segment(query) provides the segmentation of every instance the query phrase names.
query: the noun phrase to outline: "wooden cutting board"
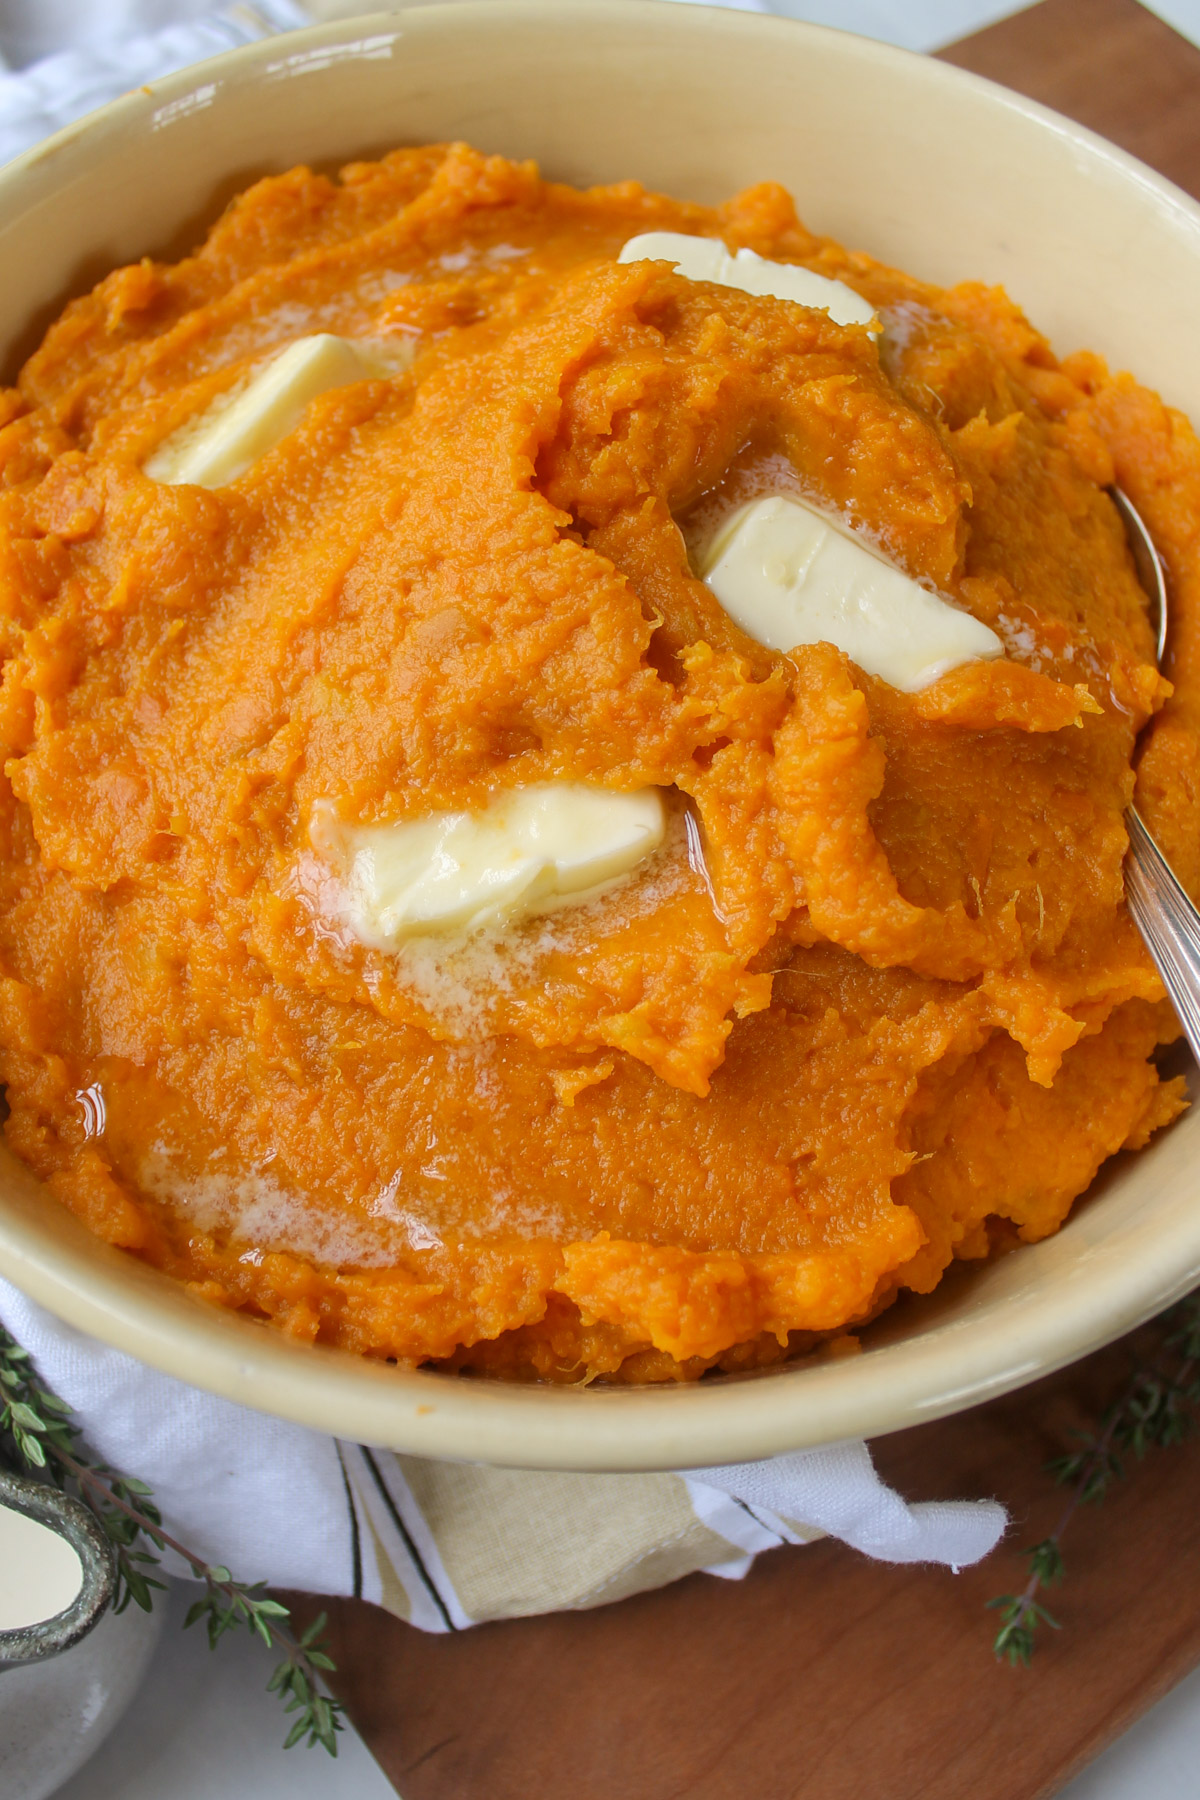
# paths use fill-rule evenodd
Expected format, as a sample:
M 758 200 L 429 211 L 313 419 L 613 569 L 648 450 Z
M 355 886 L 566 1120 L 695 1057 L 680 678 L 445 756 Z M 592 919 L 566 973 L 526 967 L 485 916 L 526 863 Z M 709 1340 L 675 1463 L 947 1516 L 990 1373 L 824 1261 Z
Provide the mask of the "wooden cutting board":
M 405 1800 L 1045 1800 L 1200 1660 L 1200 1443 L 1154 1454 L 1099 1507 L 1080 1512 L 1065 1542 L 1069 1576 L 1051 1600 L 1063 1631 L 1047 1634 L 1029 1671 L 997 1665 L 989 1648 L 997 1621 L 986 1600 L 1024 1581 L 1019 1548 L 1049 1532 L 1063 1503 L 1040 1469 L 1073 1429 L 1094 1418 L 1127 1369 L 1127 1349 L 1119 1345 L 1014 1397 L 874 1444 L 882 1475 L 912 1499 L 997 1495 L 1015 1519 L 1011 1545 L 958 1577 L 938 1568 L 885 1568 L 830 1541 L 768 1553 L 741 1584 L 699 1576 L 597 1611 L 483 1626 L 453 1637 L 429 1637 L 360 1602 L 330 1606 L 338 1688 L 371 1749 Z
M 1200 1442 L 1154 1456 L 1098 1508 L 1080 1514 L 1067 1541 L 1068 1581 L 1053 1599 L 1064 1629 L 1046 1640 L 1029 1672 L 996 1665 L 989 1648 L 996 1621 L 984 1601 L 1022 1583 L 1021 1546 L 1047 1534 L 1062 1504 L 1040 1467 L 1120 1384 L 1129 1353 L 1121 1344 L 1064 1373 L 971 1413 L 879 1441 L 874 1450 L 884 1476 L 912 1499 L 996 1495 L 1015 1518 L 1011 1544 L 965 1574 L 878 1566 L 830 1542 L 767 1554 L 742 1584 L 700 1577 L 596 1611 L 492 1625 L 449 1638 L 430 1638 L 360 1602 L 331 1607 L 338 1689 L 363 1737 L 406 1800 L 1045 1800 L 1200 1660 Z M 1045 0 L 942 53 L 946 60 L 1001 81 L 1082 120 L 1200 195 L 1200 53 L 1132 0 Z

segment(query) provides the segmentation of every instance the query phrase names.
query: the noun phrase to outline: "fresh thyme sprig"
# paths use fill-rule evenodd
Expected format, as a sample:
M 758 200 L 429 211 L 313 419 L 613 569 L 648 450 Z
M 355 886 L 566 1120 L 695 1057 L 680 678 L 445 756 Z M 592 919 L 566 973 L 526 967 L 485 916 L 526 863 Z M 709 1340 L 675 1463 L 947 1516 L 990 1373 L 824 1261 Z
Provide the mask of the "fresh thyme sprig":
M 1029 1578 L 1020 1593 L 997 1596 L 986 1604 L 1000 1611 L 1001 1623 L 992 1645 L 996 1656 L 1014 1666 L 1029 1666 L 1040 1627 L 1062 1628 L 1038 1598 L 1042 1589 L 1059 1583 L 1066 1572 L 1061 1543 L 1080 1505 L 1101 1503 L 1115 1480 L 1124 1477 L 1127 1456 L 1140 1462 L 1151 1448 L 1179 1445 L 1195 1432 L 1200 1404 L 1200 1293 L 1190 1296 L 1163 1316 L 1164 1334 L 1152 1359 L 1134 1368 L 1120 1394 L 1104 1412 L 1094 1433 L 1078 1432 L 1081 1447 L 1046 1464 L 1057 1485 L 1071 1489 L 1067 1503 L 1051 1535 L 1026 1550 Z
M 177 1553 L 205 1588 L 187 1614 L 185 1628 L 203 1620 L 213 1650 L 227 1631 L 245 1628 L 282 1654 L 267 1687 L 281 1698 L 286 1713 L 296 1715 L 285 1740 L 285 1749 L 304 1741 L 337 1755 L 337 1735 L 343 1728 L 343 1707 L 321 1690 L 320 1676 L 336 1668 L 322 1641 L 327 1619 L 323 1612 L 297 1637 L 291 1629 L 289 1608 L 266 1594 L 264 1583 L 246 1584 L 235 1579 L 227 1568 L 210 1564 L 164 1530 L 161 1515 L 145 1482 L 116 1472 L 85 1455 L 68 1405 L 40 1384 L 29 1354 L 0 1326 L 0 1460 L 36 1472 L 62 1489 L 73 1489 L 98 1519 L 115 1551 L 118 1578 L 113 1608 L 121 1613 L 132 1601 L 148 1613 L 153 1607 L 153 1589 L 165 1590 L 165 1583 L 147 1572 L 167 1548 Z

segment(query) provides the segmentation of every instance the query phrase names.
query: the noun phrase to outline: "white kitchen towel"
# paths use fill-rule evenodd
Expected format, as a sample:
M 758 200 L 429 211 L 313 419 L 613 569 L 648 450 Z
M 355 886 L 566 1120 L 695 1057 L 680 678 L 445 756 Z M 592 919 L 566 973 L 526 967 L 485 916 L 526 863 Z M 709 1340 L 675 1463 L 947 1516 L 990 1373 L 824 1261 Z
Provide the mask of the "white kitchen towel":
M 829 1535 L 880 1561 L 965 1566 L 988 1554 L 1005 1530 L 1006 1512 L 992 1500 L 908 1504 L 879 1480 L 865 1444 L 850 1442 L 761 1462 L 675 1474 L 599 1475 L 543 1473 L 434 1462 L 350 1445 L 227 1402 L 159 1374 L 60 1323 L 0 1280 L 0 1324 L 30 1351 L 44 1382 L 71 1405 L 94 1453 L 115 1468 L 150 1483 L 171 1533 L 204 1559 L 230 1567 L 242 1580 L 370 1599 L 425 1630 L 447 1631 L 492 1619 L 599 1605 L 700 1570 L 740 1578 L 759 1551 Z
M 740 1577 L 760 1550 L 830 1534 L 880 1560 L 968 1565 L 989 1552 L 1006 1528 L 1005 1511 L 990 1501 L 909 1505 L 878 1480 L 865 1444 L 849 1443 L 760 1463 L 705 1470 L 688 1476 L 547 1474 L 434 1463 L 346 1444 L 228 1403 L 154 1372 L 60 1323 L 0 1281 L 0 1323 L 32 1353 L 45 1382 L 72 1406 L 93 1451 L 113 1467 L 151 1484 L 171 1533 L 204 1558 L 275 1586 L 368 1597 L 425 1629 L 445 1631 L 489 1619 L 596 1605 L 702 1570 Z M 123 21 L 167 18 L 171 0 L 112 0 L 87 8 L 86 41 L 15 74 L 0 74 L 0 161 L 123 90 L 231 46 L 305 21 L 293 0 L 258 0 L 135 38 L 118 35 Z M 733 1 L 764 11 L 765 0 Z

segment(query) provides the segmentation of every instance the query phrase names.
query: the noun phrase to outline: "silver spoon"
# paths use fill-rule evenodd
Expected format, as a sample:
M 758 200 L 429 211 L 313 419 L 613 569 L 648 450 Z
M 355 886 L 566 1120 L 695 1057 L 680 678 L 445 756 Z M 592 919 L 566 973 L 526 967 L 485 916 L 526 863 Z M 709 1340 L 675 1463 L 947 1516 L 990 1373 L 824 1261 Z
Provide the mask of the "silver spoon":
M 1200 1061 L 1200 913 L 1189 898 L 1134 806 L 1125 813 L 1130 845 L 1124 868 L 1127 905 L 1170 997 L 1194 1056 Z M 1161 666 L 1167 641 L 1168 595 L 1163 565 L 1144 522 L 1128 497 L 1118 487 L 1109 490 L 1125 525 L 1139 580 L 1157 609 L 1156 656 Z

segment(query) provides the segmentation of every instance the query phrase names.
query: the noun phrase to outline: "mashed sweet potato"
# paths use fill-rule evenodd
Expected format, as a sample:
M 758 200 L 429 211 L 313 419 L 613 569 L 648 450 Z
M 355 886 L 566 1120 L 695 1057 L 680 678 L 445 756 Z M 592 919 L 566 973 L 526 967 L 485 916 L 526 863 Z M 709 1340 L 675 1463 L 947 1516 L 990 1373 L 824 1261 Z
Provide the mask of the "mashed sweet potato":
M 122 268 L 67 308 L 0 403 L 1 825 L 0 1060 L 11 1145 L 92 1230 L 221 1304 L 367 1355 L 563 1380 L 676 1378 L 783 1357 L 869 1318 L 902 1289 L 932 1290 L 949 1264 L 1053 1233 L 1106 1158 L 1171 1120 L 1184 1100 L 1153 1059 L 1178 1029 L 1122 901 L 1123 813 L 1133 794 L 1185 881 L 1200 882 L 1200 447 L 1185 419 L 1087 353 L 1060 362 L 1003 293 L 971 284 L 941 292 L 808 233 L 778 186 L 758 186 L 713 212 L 624 185 L 580 193 L 463 146 L 433 146 L 347 167 L 335 181 L 300 169 L 250 188 L 183 263 Z M 349 941 L 323 911 L 310 828 L 318 805 L 363 824 L 481 806 L 500 789 L 555 779 L 668 793 L 670 829 L 651 865 L 596 900 L 507 931 L 386 951 Z M 689 521 L 785 480 L 836 510 L 1001 636 L 1006 660 L 967 664 L 917 695 L 887 687 L 826 643 L 776 655 L 741 634 L 688 562 Z M 316 330 L 411 347 L 407 372 L 326 392 L 285 439 L 227 487 L 164 486 L 142 469 L 155 447 L 271 353 Z M 614 260 L 629 237 L 657 228 L 706 234 L 843 279 L 877 308 L 882 337 L 797 305 Z M 1177 618 L 1172 690 L 1156 671 L 1147 608 L 1107 486 L 1116 480 L 1140 507 L 1169 565 Z

